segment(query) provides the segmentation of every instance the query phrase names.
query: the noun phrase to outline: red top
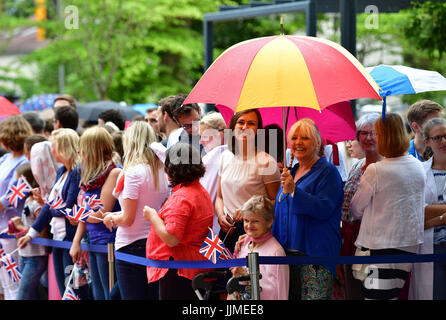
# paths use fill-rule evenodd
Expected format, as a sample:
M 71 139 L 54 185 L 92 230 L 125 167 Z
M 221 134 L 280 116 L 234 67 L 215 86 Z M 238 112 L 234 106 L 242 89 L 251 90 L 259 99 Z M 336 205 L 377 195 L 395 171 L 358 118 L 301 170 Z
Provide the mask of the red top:
M 212 227 L 214 211 L 212 202 L 209 193 L 203 188 L 198 179 L 186 186 L 181 185 L 174 188 L 171 195 L 166 201 L 160 210 L 158 214 L 164 221 L 167 232 L 173 235 L 180 240 L 179 244 L 174 247 L 170 247 L 161 240 L 151 225 L 147 239 L 146 252 L 147 259 L 158 260 L 168 260 L 171 256 L 174 260 L 181 261 L 206 261 L 206 258 L 199 252 L 204 240 Z M 165 276 L 168 271 L 168 268 L 163 268 L 147 267 L 147 275 L 149 283 L 154 282 Z M 208 271 L 207 269 L 178 269 L 178 275 L 192 280 L 194 276 L 200 273 Z

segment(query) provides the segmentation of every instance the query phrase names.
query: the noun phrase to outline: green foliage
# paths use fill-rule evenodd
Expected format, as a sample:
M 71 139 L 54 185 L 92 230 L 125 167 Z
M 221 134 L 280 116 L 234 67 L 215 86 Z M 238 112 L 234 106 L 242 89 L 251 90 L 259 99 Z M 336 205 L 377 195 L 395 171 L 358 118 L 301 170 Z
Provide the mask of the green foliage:
M 30 80 L 20 75 L 12 80 L 23 89 L 25 99 L 32 94 L 58 92 L 58 67 L 63 64 L 65 71 L 65 92 L 73 95 L 81 102 L 105 99 L 133 103 L 155 102 L 167 95 L 189 92 L 203 74 L 203 14 L 218 11 L 219 5 L 232 5 L 247 4 L 252 0 L 67 0 L 63 1 L 62 14 L 63 18 L 59 19 L 54 1 L 48 1 L 48 21 L 37 23 L 27 18 L 33 11 L 33 0 L 3 0 L 4 13 L 0 13 L 0 30 L 5 41 L 0 42 L 0 54 L 16 28 L 23 26 L 41 26 L 45 28 L 47 38 L 50 42 L 48 46 L 33 52 L 20 60 L 20 64 L 37 66 L 38 72 Z M 446 63 L 438 58 L 444 49 L 446 3 L 428 3 L 424 5 L 415 5 L 413 9 L 393 14 L 379 14 L 379 29 L 366 28 L 367 14 L 357 14 L 358 59 L 362 62 L 367 55 L 380 50 L 386 45 L 397 53 L 402 52 L 404 64 L 412 67 L 434 70 L 446 75 Z M 214 59 L 233 44 L 253 38 L 280 34 L 280 14 L 255 18 L 214 23 Z M 284 34 L 290 34 L 305 30 L 305 14 L 284 14 Z M 65 23 L 71 19 L 68 5 L 79 9 L 79 29 L 67 28 Z M 437 93 L 428 93 L 430 97 L 441 103 L 442 95 Z M 320 22 L 328 17 L 318 14 L 318 32 L 320 32 Z M 333 27 L 338 29 L 339 17 L 334 16 Z M 339 42 L 339 33 L 335 33 L 331 40 Z M 406 95 L 405 100 L 413 99 L 417 95 Z M 423 27 L 422 31 L 415 31 L 415 27 Z
M 78 29 L 66 28 L 66 23 L 71 21 L 70 11 L 65 12 L 65 19 L 47 21 L 41 24 L 45 29 L 47 39 L 52 40 L 48 46 L 33 52 L 21 60 L 22 64 L 37 65 L 39 71 L 31 82 L 34 86 L 34 93 L 58 92 L 58 67 L 62 64 L 65 70 L 65 92 L 72 94 L 81 102 L 102 99 L 124 100 L 130 104 L 141 102 L 154 102 L 166 95 L 189 91 L 201 75 L 203 66 L 202 18 L 204 13 L 218 10 L 218 5 L 224 1 L 204 0 L 102 0 L 94 1 L 73 0 L 64 2 L 64 9 L 74 5 L 80 15 Z M 56 12 L 52 2 L 48 2 L 50 12 Z M 19 26 L 18 17 L 7 16 Z
M 47 0 L 49 16 L 54 18 L 38 24 L 46 29 L 46 38 L 52 40 L 47 47 L 37 50 L 20 60 L 21 65 L 37 65 L 39 72 L 31 79 L 19 81 L 26 96 L 38 93 L 58 92 L 58 72 L 60 64 L 64 66 L 65 74 L 65 92 L 73 95 L 81 102 L 102 99 L 111 99 L 117 101 L 125 101 L 130 104 L 141 102 L 156 102 L 162 97 L 173 94 L 189 92 L 202 75 L 203 69 L 203 42 L 202 25 L 203 13 L 217 12 L 220 5 L 232 5 L 245 4 L 250 1 L 210 0 L 104 0 L 92 1 L 78 0 L 66 0 L 63 9 L 73 6 L 79 10 L 79 29 L 68 29 L 65 22 L 72 22 L 71 11 L 66 11 L 64 19 L 58 19 L 54 2 Z M 215 58 L 232 44 L 255 37 L 280 34 L 280 16 L 270 16 L 261 18 L 215 23 L 214 38 Z M 23 2 L 21 8 L 15 8 L 12 4 L 7 20 L 0 22 L 12 31 L 15 27 L 23 25 L 38 25 L 34 22 L 21 18 L 28 7 Z M 284 33 L 291 33 L 305 26 L 305 17 L 301 15 L 284 15 Z M 15 4 L 14 0 L 8 2 Z
M 438 2 L 428 1 L 424 3 L 413 3 L 413 8 L 410 12 L 407 22 L 403 29 L 406 37 L 414 44 L 417 49 L 427 52 L 432 57 L 437 57 L 441 58 L 444 53 L 446 53 L 446 2 Z
M 430 20 L 419 24 L 431 25 L 431 27 L 425 28 L 423 37 L 426 37 L 427 41 L 431 43 L 430 48 L 434 42 L 436 47 L 440 47 L 438 42 L 442 41 L 444 46 L 446 43 L 444 32 L 439 32 L 434 25 L 439 26 L 438 22 L 431 21 L 432 18 L 426 18 L 425 14 L 425 9 L 421 10 L 420 7 L 426 6 L 431 17 L 439 17 L 446 13 L 446 8 L 445 3 L 439 3 L 427 2 L 422 5 L 415 4 L 411 8 L 395 13 L 379 13 L 378 28 L 376 29 L 367 27 L 366 20 L 371 16 L 368 14 L 357 14 L 357 41 L 358 45 L 357 56 L 359 61 L 364 62 L 366 56 L 376 52 L 384 52 L 402 56 L 402 64 L 410 67 L 437 71 L 446 76 L 446 61 L 441 59 L 437 49 L 431 49 L 424 44 L 420 45 L 420 39 L 416 38 L 417 33 L 421 34 L 421 30 L 415 31 L 412 27 L 415 16 L 421 19 Z M 437 102 L 443 105 L 446 94 L 443 90 L 439 92 L 429 92 L 417 94 L 413 94 L 401 96 L 403 102 L 409 105 L 421 99 L 429 99 Z M 413 33 L 409 34 L 405 30 L 411 29 Z M 390 65 L 395 62 L 387 61 Z

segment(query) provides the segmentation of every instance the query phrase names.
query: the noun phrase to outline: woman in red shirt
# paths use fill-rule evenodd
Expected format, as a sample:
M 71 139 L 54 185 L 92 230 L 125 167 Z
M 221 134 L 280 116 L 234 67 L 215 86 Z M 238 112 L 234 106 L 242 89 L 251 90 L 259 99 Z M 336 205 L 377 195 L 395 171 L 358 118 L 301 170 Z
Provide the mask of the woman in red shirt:
M 147 240 L 146 255 L 148 259 L 159 260 L 194 260 L 206 260 L 199 250 L 213 223 L 213 204 L 208 192 L 203 188 L 199 181 L 205 171 L 199 152 L 191 145 L 184 143 L 177 143 L 166 151 L 165 170 L 172 188 L 172 194 L 166 201 L 158 213 L 152 208 L 145 206 L 144 211 L 144 216 L 151 224 Z M 159 280 L 160 294 L 160 300 L 187 300 L 196 299 L 192 286 L 192 279 L 199 273 L 209 271 L 201 269 L 174 269 L 147 267 L 147 275 L 149 283 Z

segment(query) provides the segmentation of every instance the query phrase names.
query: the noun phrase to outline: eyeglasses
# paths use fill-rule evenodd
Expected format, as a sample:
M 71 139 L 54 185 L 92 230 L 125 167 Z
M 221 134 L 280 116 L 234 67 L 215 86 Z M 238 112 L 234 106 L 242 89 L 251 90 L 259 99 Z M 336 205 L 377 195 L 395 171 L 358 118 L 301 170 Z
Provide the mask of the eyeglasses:
M 430 137 L 427 139 L 431 139 L 433 142 L 438 143 L 443 139 L 446 139 L 446 135 L 439 135 L 437 136 Z
M 359 131 L 359 136 L 360 136 L 364 138 L 370 136 L 371 138 L 375 138 L 376 136 L 375 132 L 371 131 L 372 132 L 363 131 Z

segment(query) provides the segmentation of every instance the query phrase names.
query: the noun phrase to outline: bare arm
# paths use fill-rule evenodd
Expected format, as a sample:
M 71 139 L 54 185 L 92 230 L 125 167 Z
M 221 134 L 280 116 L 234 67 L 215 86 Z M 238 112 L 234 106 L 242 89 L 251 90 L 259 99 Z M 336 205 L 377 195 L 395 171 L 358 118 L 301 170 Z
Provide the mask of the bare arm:
M 120 168 L 116 168 L 111 171 L 102 187 L 100 197 L 101 202 L 104 207 L 102 210 L 99 210 L 95 213 L 91 214 L 92 217 L 88 217 L 87 222 L 92 223 L 99 223 L 102 221 L 93 217 L 101 218 L 103 217 L 102 212 L 106 213 L 107 212 L 111 212 L 117 200 L 112 194 L 117 179 L 120 173 L 121 169 Z
M 273 203 L 274 204 L 277 194 L 278 190 L 280 186 L 280 182 L 278 180 L 277 182 L 273 182 L 268 184 L 265 184 L 266 191 L 269 198 Z
M 143 211 L 144 213 L 144 217 L 149 221 L 150 221 L 160 239 L 164 242 L 170 247 L 173 247 L 177 245 L 181 241 L 173 235 L 169 233 L 166 229 L 164 222 L 159 216 L 155 209 L 145 206 Z
M 446 212 L 446 204 L 431 204 L 425 207 L 425 221 L 429 220 L 436 217 L 440 216 Z
M 218 180 L 218 185 L 217 196 L 215 202 L 215 209 L 218 219 L 218 224 L 219 222 L 221 228 L 224 232 L 228 232 L 229 230 L 233 225 L 232 219 L 224 213 L 224 205 L 222 197 L 221 184 L 221 177 L 219 177 Z
M 80 260 L 81 256 L 81 241 L 86 232 L 86 223 L 80 222 L 82 223 L 79 223 L 73 240 L 72 245 L 69 252 L 71 257 L 72 257 L 73 263 L 75 263 Z

